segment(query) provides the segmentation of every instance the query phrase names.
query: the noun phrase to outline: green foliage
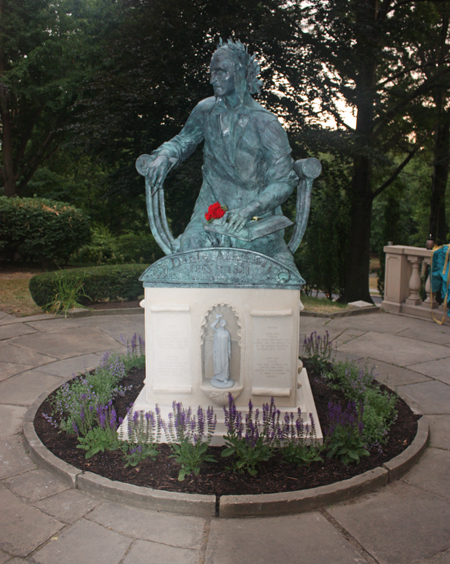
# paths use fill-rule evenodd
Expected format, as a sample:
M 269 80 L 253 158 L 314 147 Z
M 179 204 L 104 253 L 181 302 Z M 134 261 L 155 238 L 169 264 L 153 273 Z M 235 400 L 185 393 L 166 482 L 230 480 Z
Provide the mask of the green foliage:
M 324 462 L 320 455 L 323 450 L 323 446 L 315 444 L 309 445 L 298 442 L 290 442 L 281 449 L 282 458 L 287 462 L 301 466 L 303 465 L 308 466 L 313 463 L 318 462 Z
M 209 445 L 207 442 L 199 442 L 195 444 L 183 440 L 179 443 L 172 443 L 171 448 L 173 453 L 170 457 L 174 458 L 181 467 L 178 477 L 178 481 L 183 481 L 187 475 L 193 474 L 197 476 L 199 474 L 201 463 L 206 462 L 215 463 L 216 461 L 212 455 L 208 455 L 207 452 Z
M 127 415 L 128 417 L 127 421 L 128 441 L 123 443 L 122 450 L 124 458 L 126 462 L 125 467 L 131 466 L 136 467 L 140 462 L 149 457 L 154 459 L 158 456 L 157 445 L 160 440 L 161 434 L 161 430 L 163 426 L 158 406 L 156 406 L 156 417 L 152 410 L 146 412 L 129 410 Z
M 202 462 L 216 462 L 214 458 L 207 453 L 209 445 L 217 423 L 217 419 L 212 408 L 208 407 L 206 414 L 200 406 L 197 410 L 197 415 L 193 416 L 191 408 L 186 409 L 182 407 L 182 403 L 173 401 L 173 410 L 169 415 L 169 421 L 167 427 L 164 423 L 165 434 L 170 440 L 170 447 L 173 454 L 171 455 L 180 465 L 180 470 L 178 480 L 183 481 L 187 475 L 193 474 L 198 476 Z
M 87 432 L 85 436 L 78 436 L 78 443 L 77 448 L 82 449 L 86 451 L 85 456 L 86 459 L 90 458 L 99 452 L 112 451 L 117 450 L 120 446 L 120 441 L 118 440 L 116 430 L 109 427 L 102 428 L 100 427 L 94 427 Z
M 303 344 L 303 353 L 311 362 L 314 366 L 316 370 L 320 373 L 328 367 L 330 363 L 333 350 L 333 346 L 332 342 L 329 338 L 329 333 L 327 330 L 322 338 L 315 330 L 309 337 L 305 336 Z
M 66 263 L 72 253 L 88 241 L 90 237 L 90 228 L 88 220 L 81 211 L 67 204 L 50 200 L 37 198 L 8 198 L 0 195 L 0 253 L 9 259 L 48 263 Z
M 149 231 L 140 234 L 136 233 L 128 232 L 119 236 L 113 235 L 109 229 L 102 225 L 98 225 L 93 228 L 91 242 L 80 249 L 72 255 L 71 260 L 76 263 L 112 264 L 133 263 L 151 263 L 165 255 L 159 247 Z
M 98 368 L 91 372 L 87 373 L 72 381 L 66 383 L 57 390 L 52 400 L 53 414 L 57 416 L 60 421 L 60 429 L 68 433 L 85 436 L 99 421 L 100 414 L 99 407 L 108 405 L 112 398 L 121 393 L 123 389 L 119 386 L 120 380 L 126 375 L 124 362 L 120 356 L 105 354 Z
M 66 318 L 69 310 L 81 307 L 85 307 L 78 300 L 83 297 L 88 298 L 84 291 L 82 280 L 61 278 L 57 280 L 57 289 L 54 297 L 45 307 L 45 311 L 56 314 L 63 312 Z
M 261 463 L 270 460 L 274 454 L 274 449 L 268 444 L 266 444 L 262 435 L 257 438 L 256 441 L 250 441 L 244 437 L 239 437 L 228 432 L 224 438 L 226 447 L 221 454 L 222 457 L 228 457 L 233 456 L 232 464 L 231 468 L 235 471 L 242 473 L 246 471 L 252 476 L 256 476 Z
M 306 281 L 304 292 L 323 291 L 330 300 L 334 294 L 341 296 L 345 285 L 346 253 L 349 243 L 349 231 L 350 227 L 349 206 L 346 190 L 349 181 L 347 168 L 328 155 L 323 161 L 323 173 L 314 186 L 312 195 L 310 216 L 305 236 L 294 258 L 299 270 Z
M 364 442 L 369 445 L 374 443 L 385 444 L 387 440 L 389 429 L 395 420 L 396 414 L 395 404 L 397 400 L 395 396 L 386 391 L 382 391 L 374 379 L 376 375 L 373 368 L 369 370 L 367 366 L 362 367 L 352 362 L 337 362 L 324 374 L 334 388 L 342 390 L 348 400 L 358 403 L 362 402 L 364 409 L 362 422 L 364 427 L 363 434 Z
M 365 448 L 365 444 L 363 439 L 357 428 L 349 425 L 339 425 L 335 428 L 327 446 L 328 450 L 327 455 L 328 458 L 337 458 L 346 465 L 350 463 L 359 464 L 361 457 L 366 457 L 370 455 L 369 451 Z
M 144 293 L 139 277 L 145 269 L 145 265 L 129 264 L 127 265 L 113 265 L 65 270 L 34 275 L 30 280 L 29 287 L 32 298 L 38 306 L 44 307 L 51 302 L 58 288 L 59 281 L 81 281 L 86 294 L 92 302 L 108 300 L 112 301 L 123 300 L 134 300 Z

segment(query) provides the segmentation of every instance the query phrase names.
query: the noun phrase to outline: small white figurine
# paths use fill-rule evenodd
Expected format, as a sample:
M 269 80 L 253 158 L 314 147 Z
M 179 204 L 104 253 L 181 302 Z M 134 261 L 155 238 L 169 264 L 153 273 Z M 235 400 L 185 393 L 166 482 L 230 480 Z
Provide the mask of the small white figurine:
M 234 385 L 234 381 L 230 379 L 231 338 L 229 331 L 224 327 L 228 324 L 221 314 L 216 314 L 216 319 L 210 326 L 214 329 L 213 360 L 214 377 L 211 381 L 211 383 L 214 387 L 221 388 L 229 388 Z

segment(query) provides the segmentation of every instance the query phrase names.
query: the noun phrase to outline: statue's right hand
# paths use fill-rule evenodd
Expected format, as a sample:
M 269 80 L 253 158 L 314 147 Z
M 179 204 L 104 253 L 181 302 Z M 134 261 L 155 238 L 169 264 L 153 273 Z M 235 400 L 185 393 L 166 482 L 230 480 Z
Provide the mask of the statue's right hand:
M 145 173 L 147 179 L 151 186 L 159 188 L 163 183 L 171 165 L 168 157 L 164 155 L 160 155 L 149 164 Z

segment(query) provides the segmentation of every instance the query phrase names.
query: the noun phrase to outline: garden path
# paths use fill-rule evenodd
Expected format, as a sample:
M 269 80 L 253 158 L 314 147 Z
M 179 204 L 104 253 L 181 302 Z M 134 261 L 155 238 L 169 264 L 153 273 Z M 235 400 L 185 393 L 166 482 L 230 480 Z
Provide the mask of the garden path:
M 93 562 L 97 564 L 214 564 L 294 562 L 346 564 L 450 564 L 450 326 L 384 313 L 377 313 L 332 319 L 312 317 L 301 317 L 302 338 L 316 329 L 322 335 L 327 328 L 337 345 L 337 357 L 375 364 L 379 379 L 414 401 L 428 419 L 431 431 L 430 445 L 420 462 L 400 480 L 357 499 L 300 515 L 244 519 L 209 519 L 138 509 L 92 497 L 73 489 L 33 463 L 23 446 L 22 425 L 27 409 L 40 394 L 74 373 L 95 367 L 105 350 L 124 350 L 119 337 L 144 332 L 144 315 L 102 315 L 72 319 L 57 318 L 47 315 L 19 318 L 0 313 L 0 563 L 81 564 Z

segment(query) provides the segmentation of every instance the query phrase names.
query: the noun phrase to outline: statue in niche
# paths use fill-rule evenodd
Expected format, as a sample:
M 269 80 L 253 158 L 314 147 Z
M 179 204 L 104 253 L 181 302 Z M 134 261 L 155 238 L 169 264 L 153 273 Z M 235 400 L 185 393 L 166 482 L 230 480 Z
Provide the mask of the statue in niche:
M 231 338 L 229 331 L 225 328 L 227 323 L 222 314 L 215 314 L 216 318 L 210 327 L 214 330 L 213 353 L 213 361 L 214 377 L 211 381 L 211 383 L 214 387 L 221 388 L 229 388 L 234 385 L 234 381 L 230 379 Z
M 214 96 L 201 101 L 193 110 L 181 132 L 150 155 L 141 155 L 136 164 L 138 171 L 146 177 L 147 206 L 152 233 L 164 252 L 168 254 L 210 247 L 230 247 L 260 252 L 295 270 L 293 255 L 303 236 L 308 216 L 312 182 L 320 173 L 320 162 L 313 158 L 295 162 L 295 171 L 287 135 L 276 117 L 251 97 L 260 90 L 261 82 L 258 78 L 260 67 L 241 42 L 228 40 L 220 45 L 213 55 L 210 68 Z M 189 157 L 203 140 L 204 147 L 203 183 L 190 221 L 184 233 L 174 240 L 165 215 L 163 184 L 169 171 Z M 284 228 L 293 223 L 282 215 L 281 206 L 299 184 L 297 204 L 297 221 L 289 246 L 284 240 Z M 217 201 L 226 211 L 222 218 L 207 221 L 205 215 Z

